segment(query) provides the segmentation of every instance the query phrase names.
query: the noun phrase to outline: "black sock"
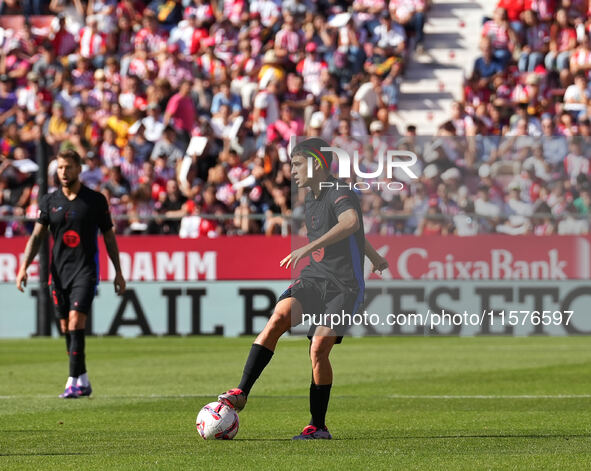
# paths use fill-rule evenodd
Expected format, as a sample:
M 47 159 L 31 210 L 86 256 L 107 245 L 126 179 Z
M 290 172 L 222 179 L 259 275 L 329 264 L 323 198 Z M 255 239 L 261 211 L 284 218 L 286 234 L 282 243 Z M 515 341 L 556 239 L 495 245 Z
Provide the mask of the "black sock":
M 240 389 L 247 395 L 248 395 L 252 387 L 273 356 L 273 351 L 272 351 L 261 345 L 257 344 L 253 344 L 249 354 L 243 371 L 243 375 L 240 383 L 238 387 Z
M 310 389 L 310 412 L 312 417 L 310 424 L 320 428 L 326 427 L 325 419 L 328 406 L 331 388 L 332 384 L 324 385 L 317 385 L 311 382 Z
M 71 338 L 71 337 L 68 331 L 64 335 L 66 343 L 67 351 L 68 356 L 70 354 Z
M 70 377 L 79 377 L 83 372 L 83 366 L 85 363 L 85 332 L 84 328 L 79 330 L 70 331 L 71 340 L 70 349 Z

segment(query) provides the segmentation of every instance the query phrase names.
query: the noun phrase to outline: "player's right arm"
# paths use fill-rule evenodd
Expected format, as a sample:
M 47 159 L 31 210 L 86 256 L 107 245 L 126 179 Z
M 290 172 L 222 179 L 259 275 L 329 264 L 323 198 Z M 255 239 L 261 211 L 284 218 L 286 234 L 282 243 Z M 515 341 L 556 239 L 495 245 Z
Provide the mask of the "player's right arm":
M 32 234 L 27 243 L 25 250 L 24 258 L 17 275 L 16 282 L 17 289 L 24 293 L 24 287 L 26 287 L 27 277 L 26 271 L 34 259 L 38 252 L 42 241 L 46 238 L 48 231 L 48 226 L 39 222 L 36 222 Z

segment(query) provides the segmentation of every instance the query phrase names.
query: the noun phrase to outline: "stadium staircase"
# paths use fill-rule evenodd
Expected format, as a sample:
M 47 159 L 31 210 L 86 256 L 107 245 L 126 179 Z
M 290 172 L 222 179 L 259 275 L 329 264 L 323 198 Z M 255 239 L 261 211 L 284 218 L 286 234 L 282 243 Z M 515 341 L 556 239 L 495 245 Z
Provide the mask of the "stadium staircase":
M 470 74 L 474 60 L 479 56 L 478 46 L 483 16 L 492 14 L 497 0 L 433 0 L 431 8 L 428 13 L 425 28 L 425 53 L 415 54 L 409 59 L 402 82 L 398 111 L 390 114 L 391 122 L 397 124 L 400 132 L 404 133 L 406 125 L 413 124 L 417 126 L 418 133 L 422 135 L 432 135 L 436 133 L 437 127 L 449 118 L 452 101 L 461 98 L 463 79 L 465 75 Z

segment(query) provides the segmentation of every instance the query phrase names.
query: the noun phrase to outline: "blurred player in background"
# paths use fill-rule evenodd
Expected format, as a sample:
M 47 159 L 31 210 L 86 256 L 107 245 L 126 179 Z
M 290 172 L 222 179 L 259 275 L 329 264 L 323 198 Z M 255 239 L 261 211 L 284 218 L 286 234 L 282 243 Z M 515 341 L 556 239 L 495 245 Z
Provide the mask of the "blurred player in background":
M 303 247 L 293 251 L 281 261 L 280 266 L 294 269 L 301 260 L 311 255 L 310 263 L 280 297 L 272 315 L 252 346 L 244 368 L 242 379 L 238 387 L 220 395 L 218 400 L 231 406 L 238 411 L 242 410 L 252 387 L 270 360 L 280 336 L 293 326 L 302 322 L 302 313 L 315 315 L 338 313 L 356 314 L 363 304 L 364 292 L 363 262 L 366 254 L 373 265 L 373 271 L 381 271 L 387 268 L 388 264 L 365 239 L 360 203 L 355 193 L 348 188 L 338 187 L 337 180 L 330 173 L 332 153 L 319 151 L 324 147 L 330 147 L 323 139 L 311 138 L 296 145 L 291 154 L 292 175 L 299 188 L 310 188 L 306 195 L 305 216 L 309 243 Z M 312 382 L 310 386 L 310 403 L 311 421 L 295 439 L 331 439 L 325 420 L 333 378 L 329 355 L 334 344 L 342 342 L 342 336 L 349 327 L 343 318 L 338 327 L 322 325 L 312 325 L 308 333 L 312 366 Z M 308 176 L 308 161 L 311 157 L 313 168 L 312 177 Z
M 80 182 L 81 158 L 75 151 L 67 150 L 59 153 L 57 157 L 57 173 L 61 187 L 57 191 L 43 196 L 39 204 L 39 216 L 25 249 L 24 259 L 16 279 L 16 287 L 22 292 L 27 280 L 27 269 L 35 257 L 42 241 L 50 229 L 54 241 L 51 268 L 51 292 L 61 329 L 65 336 L 69 360 L 69 375 L 62 398 L 76 398 L 90 395 L 92 391 L 85 364 L 85 333 L 86 321 L 99 282 L 97 232 L 101 230 L 109 256 L 116 270 L 114 282 L 116 294 L 122 294 L 125 289 L 125 281 L 122 275 L 119 258 L 119 254 L 107 201 L 103 195 L 88 188 Z

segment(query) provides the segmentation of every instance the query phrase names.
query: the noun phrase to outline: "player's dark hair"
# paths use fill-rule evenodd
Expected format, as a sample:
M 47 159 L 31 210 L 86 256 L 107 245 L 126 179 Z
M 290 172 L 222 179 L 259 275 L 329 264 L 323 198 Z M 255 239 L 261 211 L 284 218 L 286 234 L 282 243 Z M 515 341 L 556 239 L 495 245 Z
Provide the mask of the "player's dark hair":
M 332 152 L 328 151 L 322 151 L 321 147 L 331 147 L 328 143 L 322 139 L 318 138 L 310 138 L 297 144 L 293 149 L 291 153 L 291 157 L 300 156 L 307 158 L 318 156 L 324 164 L 325 161 L 329 171 L 330 169 L 333 158 Z
M 63 150 L 58 153 L 57 158 L 69 159 L 73 160 L 73 161 L 76 165 L 81 166 L 81 158 L 80 156 L 75 150 L 71 149 L 66 149 L 68 150 Z

